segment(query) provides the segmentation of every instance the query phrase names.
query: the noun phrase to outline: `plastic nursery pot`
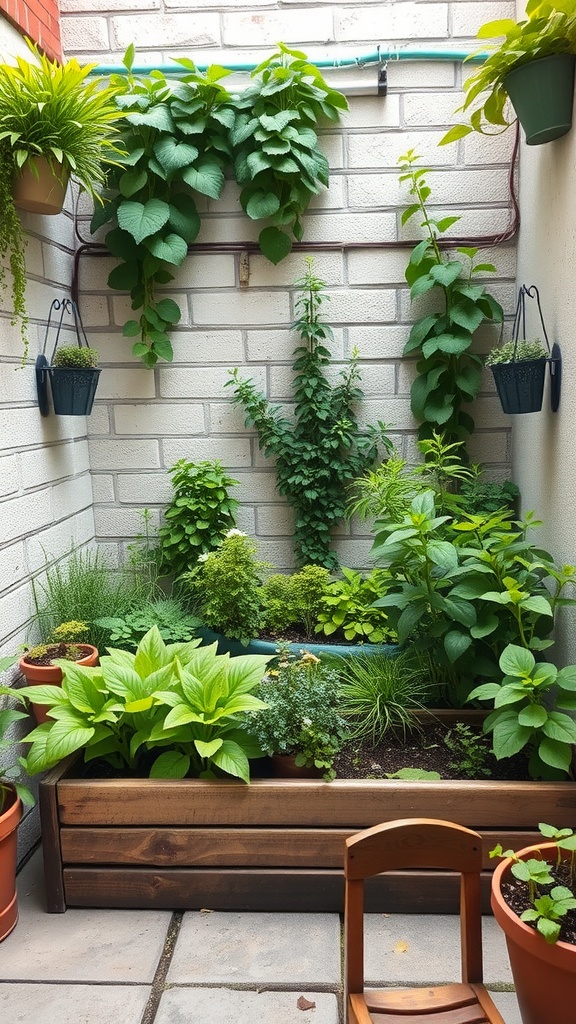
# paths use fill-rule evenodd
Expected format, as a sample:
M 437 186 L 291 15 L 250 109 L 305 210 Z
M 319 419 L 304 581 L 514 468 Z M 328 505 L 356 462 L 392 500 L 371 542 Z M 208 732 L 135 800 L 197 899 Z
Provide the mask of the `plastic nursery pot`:
M 548 362 L 546 358 L 534 360 L 525 360 L 514 362 L 493 364 L 491 368 L 499 398 L 504 412 L 508 414 L 518 414 L 536 412 L 541 410 L 542 406 L 546 369 Z
M 43 157 L 36 157 L 34 163 L 36 169 L 32 170 L 30 162 L 26 162 L 20 171 L 15 175 L 14 186 L 14 202 L 17 207 L 28 212 L 44 215 L 55 215 L 61 212 L 64 203 L 69 177 L 68 173 L 55 174 L 48 160 Z
M 503 83 L 526 135 L 526 144 L 538 145 L 552 141 L 566 134 L 571 129 L 574 88 L 574 74 L 576 58 L 574 54 L 562 53 L 531 61 L 509 72 L 505 77 Z
M 86 416 L 91 414 L 101 368 L 57 367 L 49 367 L 47 371 L 50 378 L 54 410 L 56 415 L 73 415 Z
M 516 993 L 523 1024 L 558 1024 L 563 1021 L 568 1022 L 576 988 L 576 946 L 562 941 L 549 945 L 536 930 L 523 922 L 506 903 L 501 892 L 502 881 L 507 881 L 513 862 L 507 858 L 497 866 L 492 878 L 491 905 L 494 916 L 505 934 Z M 556 855 L 556 844 L 540 844 L 518 851 L 518 856 L 523 859 L 553 851 L 552 860 Z
M 17 853 L 17 827 L 22 815 L 22 804 L 14 789 L 10 786 L 10 791 L 5 809 L 0 815 L 0 942 L 10 934 L 17 922 L 18 916 L 17 896 L 15 884 Z
M 62 669 L 56 665 L 38 665 L 28 662 L 25 655 L 19 662 L 19 669 L 25 677 L 29 685 L 61 685 L 63 676 Z M 76 660 L 77 664 L 90 667 L 98 664 L 99 653 L 97 648 L 88 644 L 74 644 L 83 651 L 82 657 Z M 47 706 L 30 703 L 37 725 L 53 720 L 47 717 Z

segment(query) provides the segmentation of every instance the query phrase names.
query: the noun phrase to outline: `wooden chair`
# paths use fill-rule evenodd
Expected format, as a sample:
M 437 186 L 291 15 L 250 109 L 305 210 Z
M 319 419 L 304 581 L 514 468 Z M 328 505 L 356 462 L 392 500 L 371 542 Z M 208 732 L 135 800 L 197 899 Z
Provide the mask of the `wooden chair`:
M 417 818 L 393 821 L 364 830 L 346 840 L 345 871 L 345 893 L 346 1021 L 350 1024 L 506 1024 L 482 983 L 481 907 L 480 876 L 482 861 L 481 837 L 475 832 L 450 822 L 432 819 Z M 364 880 L 377 874 L 405 868 L 434 868 L 461 872 L 460 913 L 462 983 L 411 989 L 364 990 Z

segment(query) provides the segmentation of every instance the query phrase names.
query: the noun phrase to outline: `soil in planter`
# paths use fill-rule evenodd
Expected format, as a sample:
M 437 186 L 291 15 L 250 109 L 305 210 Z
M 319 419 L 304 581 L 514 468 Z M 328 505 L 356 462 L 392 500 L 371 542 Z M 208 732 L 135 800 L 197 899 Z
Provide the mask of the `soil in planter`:
M 359 741 L 350 742 L 335 759 L 334 768 L 338 778 L 361 778 L 384 779 L 404 768 L 413 768 L 436 772 L 444 779 L 463 779 L 472 778 L 489 781 L 529 781 L 528 756 L 524 751 L 512 757 L 498 761 L 491 752 L 490 738 L 482 733 L 481 729 L 470 727 L 470 732 L 481 745 L 486 754 L 483 766 L 487 771 L 477 771 L 470 774 L 463 767 L 464 754 L 458 754 L 448 748 L 445 741 L 447 733 L 451 731 L 450 727 L 425 722 L 419 730 L 408 734 L 405 741 L 401 735 L 387 735 L 385 741 L 375 747 Z
M 67 642 L 60 642 L 62 643 L 48 645 L 44 653 L 31 657 L 28 653 L 24 652 L 24 657 L 27 663 L 38 666 L 51 666 L 54 661 L 58 659 L 62 659 L 72 661 L 78 660 L 83 654 L 81 647 L 77 646 L 72 646 Z
M 512 911 L 519 916 L 527 909 L 531 907 L 528 897 L 526 883 L 516 879 L 512 876 L 510 880 L 503 882 L 501 886 L 502 896 Z M 574 891 L 576 883 L 571 879 L 569 865 L 566 861 L 558 865 L 550 865 L 551 874 L 555 880 L 552 885 L 542 885 L 538 887 L 538 895 L 548 894 L 554 885 L 564 886 Z M 559 937 L 561 941 L 576 945 L 576 910 L 569 910 L 563 918 Z M 537 922 L 526 921 L 527 925 L 536 929 Z

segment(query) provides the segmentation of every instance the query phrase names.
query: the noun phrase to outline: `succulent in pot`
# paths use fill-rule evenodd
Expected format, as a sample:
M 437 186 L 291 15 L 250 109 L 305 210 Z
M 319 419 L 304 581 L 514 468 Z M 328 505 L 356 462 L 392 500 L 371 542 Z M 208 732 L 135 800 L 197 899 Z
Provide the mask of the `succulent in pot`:
M 559 829 L 544 823 L 539 823 L 543 843 L 516 852 L 497 846 L 490 855 L 504 858 L 493 873 L 491 903 L 495 918 L 505 933 L 512 971 L 523 1024 L 556 1024 L 561 1020 L 567 1020 L 567 1008 L 572 1005 L 576 976 L 576 899 L 574 895 L 576 835 L 570 828 Z

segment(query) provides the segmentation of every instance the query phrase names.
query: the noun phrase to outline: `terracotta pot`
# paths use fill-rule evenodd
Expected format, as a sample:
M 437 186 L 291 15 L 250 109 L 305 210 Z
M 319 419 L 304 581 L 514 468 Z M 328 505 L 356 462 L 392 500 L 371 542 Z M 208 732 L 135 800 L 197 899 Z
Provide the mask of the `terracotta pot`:
M 56 665 L 42 666 L 28 663 L 25 656 L 19 662 L 19 669 L 25 677 L 29 685 L 60 685 L 62 681 L 62 669 Z M 85 666 L 94 666 L 98 664 L 99 652 L 95 646 L 87 644 L 74 644 L 84 652 L 82 657 L 77 659 L 76 663 Z M 30 705 L 33 711 L 37 724 L 53 720 L 47 717 L 47 706 L 31 703 Z
M 536 930 L 520 920 L 507 904 L 501 893 L 501 883 L 507 880 L 513 863 L 509 858 L 500 863 L 494 872 L 492 880 L 491 905 L 495 917 L 505 934 L 515 987 L 523 1024 L 558 1024 L 562 1021 L 567 1021 L 567 1009 L 573 1004 L 576 987 L 576 946 L 562 941 L 549 945 Z M 518 850 L 518 856 L 524 859 L 553 850 L 556 857 L 556 844 L 543 844 Z
M 43 157 L 35 157 L 34 162 L 34 171 L 29 162 L 25 163 L 21 170 L 15 175 L 14 184 L 14 202 L 17 207 L 29 212 L 45 215 L 55 215 L 61 212 L 65 197 L 70 173 L 62 170 L 61 165 L 59 174 L 55 174 L 48 160 Z
M 18 917 L 18 910 L 15 883 L 17 852 L 17 827 L 22 815 L 22 803 L 11 785 L 6 808 L 0 815 L 0 942 L 15 928 Z
M 323 774 L 323 770 L 314 766 L 297 766 L 295 762 L 296 754 L 273 754 L 271 758 L 274 776 L 281 778 L 292 778 L 296 779 L 309 778 L 322 778 Z

